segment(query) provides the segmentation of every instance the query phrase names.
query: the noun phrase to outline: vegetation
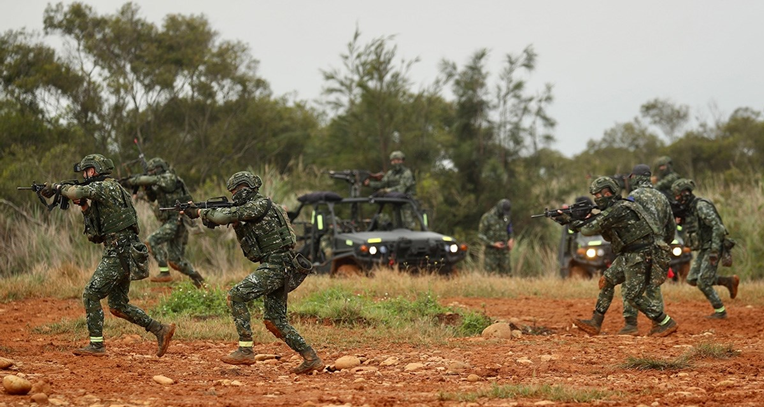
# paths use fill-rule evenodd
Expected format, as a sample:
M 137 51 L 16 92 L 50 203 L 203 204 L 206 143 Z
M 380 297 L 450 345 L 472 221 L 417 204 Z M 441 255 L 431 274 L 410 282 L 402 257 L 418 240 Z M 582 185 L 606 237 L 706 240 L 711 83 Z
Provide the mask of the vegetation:
M 622 368 L 640 370 L 681 370 L 691 367 L 694 360 L 705 359 L 728 359 L 739 355 L 742 352 L 734 349 L 732 344 L 721 344 L 704 342 L 696 345 L 681 355 L 673 359 L 666 359 L 649 356 L 639 357 L 629 357 L 625 363 L 621 365 Z
M 149 157 L 172 151 L 171 163 L 199 199 L 224 194 L 225 179 L 236 170 L 249 169 L 263 175 L 265 194 L 292 208 L 300 194 L 317 189 L 346 193 L 345 186 L 323 175 L 324 170 L 355 168 L 386 171 L 390 150 L 403 150 L 418 181 L 418 198 L 429 212 L 432 227 L 477 247 L 476 230 L 480 215 L 503 197 L 512 199 L 514 228 L 518 237 L 512 261 L 521 276 L 541 277 L 553 274 L 559 227 L 552 222 L 529 219 L 529 214 L 570 201 L 586 192 L 591 178 L 601 174 L 627 173 L 638 162 L 652 163 L 657 156 L 671 155 L 678 173 L 697 180 L 697 194 L 714 200 L 737 244 L 734 271 L 745 279 L 763 279 L 763 141 L 765 137 L 762 113 L 745 107 L 709 122 L 691 122 L 689 108 L 666 99 L 647 100 L 633 120 L 605 129 L 602 139 L 589 141 L 585 152 L 570 158 L 551 148 L 556 122 L 548 111 L 554 100 L 554 86 L 548 83 L 538 90 L 527 83 L 543 60 L 531 46 L 503 55 L 504 67 L 496 74 L 487 70 L 489 51 L 479 48 L 466 62 L 442 61 L 433 82 L 418 91 L 409 78 L 409 69 L 419 61 L 400 58 L 394 36 L 367 39 L 356 30 L 336 66 L 321 69 L 326 83 L 320 107 L 311 107 L 307 102 L 273 94 L 246 44 L 222 38 L 204 16 L 169 14 L 159 25 L 145 19 L 137 5 L 128 2 L 113 14 L 98 15 L 90 5 L 76 3 L 48 5 L 44 14 L 44 33 L 67 45 L 60 50 L 48 46 L 37 34 L 13 29 L 0 35 L 0 212 L 0 278 L 22 274 L 67 273 L 73 269 L 94 269 L 100 249 L 71 231 L 83 230 L 77 210 L 44 212 L 33 194 L 14 191 L 17 185 L 72 178 L 71 165 L 87 153 L 100 152 L 115 160 L 120 177 L 138 171 L 136 139 Z M 188 251 L 194 264 L 223 279 L 251 266 L 241 255 L 230 230 L 204 231 L 192 237 Z M 148 205 L 139 206 L 143 235 L 157 227 Z M 474 257 L 465 262 L 465 268 L 473 268 Z
M 439 393 L 439 400 L 444 401 L 453 401 L 474 402 L 482 398 L 491 399 L 513 399 L 524 398 L 539 399 L 562 402 L 581 403 L 595 402 L 595 401 L 619 396 L 618 392 L 605 391 L 594 389 L 574 389 L 563 386 L 543 384 L 545 385 L 493 385 L 489 389 L 472 392 L 444 393 Z

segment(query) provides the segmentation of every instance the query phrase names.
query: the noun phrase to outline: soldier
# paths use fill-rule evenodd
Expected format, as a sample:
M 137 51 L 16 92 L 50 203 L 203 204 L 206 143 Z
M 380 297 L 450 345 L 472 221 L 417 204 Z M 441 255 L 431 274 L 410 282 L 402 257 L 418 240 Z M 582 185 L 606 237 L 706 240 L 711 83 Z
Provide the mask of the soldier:
M 671 249 L 670 245 L 675 236 L 675 223 L 670 203 L 664 194 L 654 189 L 651 183 L 651 173 L 649 167 L 644 164 L 638 164 L 633 169 L 629 177 L 632 190 L 627 198 L 641 205 L 644 210 L 645 217 L 652 229 L 656 243 L 669 257 Z M 623 314 L 625 321 L 625 326 L 617 333 L 627 335 L 638 335 L 637 319 L 638 315 L 638 310 L 630 304 L 626 297 L 626 291 L 623 290 Z M 663 297 L 659 285 L 648 284 L 645 293 L 646 297 L 654 303 L 658 304 L 664 309 Z M 669 262 L 664 273 L 668 273 Z
M 488 272 L 495 272 L 502 274 L 511 275 L 510 253 L 514 246 L 513 231 L 512 223 L 510 219 L 511 202 L 507 199 L 501 199 L 492 209 L 482 215 L 479 225 L 478 238 L 484 245 L 484 269 Z
M 655 182 L 654 188 L 660 192 L 664 193 L 670 200 L 672 196 L 671 190 L 672 184 L 681 177 L 673 170 L 672 158 L 666 156 L 662 156 L 655 160 L 654 165 Z
M 687 179 L 679 179 L 672 184 L 673 193 L 683 209 L 687 211 L 692 219 L 696 222 L 697 242 L 691 249 L 698 251 L 686 281 L 693 286 L 697 286 L 706 297 L 714 309 L 714 313 L 706 317 L 712 319 L 727 319 L 727 312 L 719 296 L 713 288 L 712 285 L 722 285 L 728 289 L 731 299 L 736 299 L 740 277 L 736 275 L 729 277 L 718 276 L 717 270 L 718 264 L 723 248 L 724 239 L 728 233 L 714 204 L 707 199 L 696 197 L 693 193 L 696 183 Z
M 403 152 L 399 151 L 393 151 L 390 155 L 391 168 L 383 177 L 380 181 L 371 181 L 367 178 L 364 182 L 364 186 L 369 186 L 374 189 L 380 194 L 384 194 L 388 192 L 397 192 L 407 194 L 413 197 L 416 193 L 415 179 L 413 173 L 407 168 L 403 164 L 405 160 L 405 156 Z
M 605 272 L 599 283 L 600 291 L 592 319 L 588 320 L 574 320 L 573 323 L 589 335 L 599 334 L 604 316 L 608 309 L 613 298 L 615 285 L 621 284 L 627 301 L 654 322 L 654 326 L 650 332 L 650 336 L 666 336 L 676 331 L 678 325 L 672 318 L 663 312 L 663 305 L 645 296 L 644 292 L 649 284 L 660 285 L 666 277 L 666 268 L 669 261 L 669 254 L 658 246 L 653 232 L 640 205 L 628 200 L 623 200 L 619 198 L 620 188 L 611 177 L 599 177 L 590 185 L 590 193 L 594 195 L 594 200 L 601 213 L 583 221 L 577 220 L 572 221 L 570 215 L 562 214 L 555 220 L 563 224 L 571 223 L 572 229 L 579 231 L 586 236 L 601 234 L 605 240 L 611 242 L 613 250 L 617 256 L 612 264 Z
M 75 167 L 75 172 L 81 172 L 86 181 L 91 181 L 85 185 L 66 185 L 54 184 L 43 190 L 43 195 L 50 197 L 58 191 L 62 195 L 80 204 L 85 223 L 85 233 L 91 242 L 104 244 L 103 256 L 93 275 L 84 290 L 83 297 L 90 340 L 89 345 L 72 352 L 79 356 L 101 356 L 106 354 L 103 336 L 103 325 L 104 315 L 100 300 L 108 296 L 109 311 L 114 315 L 144 328 L 156 336 L 158 344 L 157 356 L 161 357 L 166 351 L 176 328 L 174 324 L 165 325 L 149 317 L 142 309 L 130 304 L 128 295 L 131 281 L 131 274 L 138 275 L 143 279 L 148 272 L 148 250 L 138 237 L 139 230 L 136 213 L 129 194 L 111 175 L 114 166 L 112 161 L 99 154 L 91 154 L 84 157 Z
M 225 363 L 239 365 L 255 364 L 250 315 L 247 304 L 258 297 L 265 296 L 263 317 L 266 328 L 304 358 L 304 362 L 291 372 L 301 374 L 323 369 L 324 364 L 315 352 L 289 323 L 286 316 L 288 292 L 295 288 L 311 270 L 311 265 L 306 258 L 294 252 L 296 237 L 286 213 L 282 207 L 259 193 L 262 182 L 261 178 L 245 170 L 232 175 L 227 182 L 227 188 L 232 194 L 235 206 L 230 208 L 205 209 L 191 208 L 183 213 L 192 218 L 200 217 L 205 225 L 212 226 L 232 224 L 245 256 L 251 261 L 259 263 L 257 269 L 229 291 L 228 300 L 239 336 L 239 348 L 221 359 Z
M 188 241 L 189 232 L 184 218 L 174 211 L 155 211 L 155 215 L 162 224 L 155 232 L 150 235 L 145 243 L 156 260 L 159 267 L 159 275 L 151 278 L 151 282 L 167 282 L 172 281 L 168 266 L 190 277 L 193 283 L 197 288 L 201 288 L 205 282 L 203 278 L 184 257 L 185 247 Z M 156 201 L 160 207 L 171 207 L 177 202 L 187 202 L 192 200 L 183 180 L 176 174 L 163 159 L 157 157 L 152 159 L 147 163 L 148 175 L 135 175 L 128 178 L 125 182 L 128 186 L 143 187 L 150 202 Z

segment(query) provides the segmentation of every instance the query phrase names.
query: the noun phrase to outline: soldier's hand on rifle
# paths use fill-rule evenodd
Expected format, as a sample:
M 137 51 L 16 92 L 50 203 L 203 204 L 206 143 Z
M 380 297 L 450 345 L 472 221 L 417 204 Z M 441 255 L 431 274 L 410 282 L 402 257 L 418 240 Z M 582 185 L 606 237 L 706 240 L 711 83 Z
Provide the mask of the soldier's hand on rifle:
M 566 225 L 570 223 L 572 220 L 572 218 L 570 214 L 564 213 L 559 210 L 557 211 L 559 215 L 557 216 L 552 217 L 553 220 L 558 223 L 562 225 Z
M 505 243 L 500 241 L 495 241 L 492 246 L 497 249 L 504 249 L 505 247 Z
M 370 178 L 368 178 L 364 180 L 363 183 L 364 186 L 368 186 L 370 182 L 369 179 Z
M 195 206 L 194 206 L 192 202 L 189 202 L 190 205 L 185 209 L 180 212 L 191 219 L 195 219 L 199 217 L 200 215 L 201 209 L 200 209 Z
M 45 186 L 40 192 L 45 198 L 50 198 L 54 196 L 60 189 L 61 186 L 58 184 L 50 184 L 46 183 Z

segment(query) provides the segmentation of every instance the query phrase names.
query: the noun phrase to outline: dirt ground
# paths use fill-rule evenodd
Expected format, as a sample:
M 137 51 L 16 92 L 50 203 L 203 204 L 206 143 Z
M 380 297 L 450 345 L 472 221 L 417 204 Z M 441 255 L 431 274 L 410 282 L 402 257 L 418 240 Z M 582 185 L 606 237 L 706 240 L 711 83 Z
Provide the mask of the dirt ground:
M 48 380 L 52 389 L 48 402 L 52 405 L 103 406 L 484 406 L 574 405 L 574 402 L 553 402 L 542 397 L 520 398 L 480 398 L 464 401 L 445 398 L 445 394 L 471 394 L 501 386 L 559 385 L 573 390 L 598 389 L 611 392 L 606 398 L 586 404 L 625 406 L 763 406 L 763 306 L 743 306 L 726 300 L 730 319 L 721 322 L 703 319 L 711 310 L 705 301 L 666 304 L 668 312 L 680 322 L 679 332 L 666 338 L 615 336 L 622 324 L 620 304 L 616 300 L 604 324 L 605 334 L 593 338 L 570 326 L 571 317 L 589 317 L 595 299 L 569 300 L 444 298 L 444 305 L 459 305 L 484 311 L 496 320 L 513 320 L 527 326 L 546 327 L 553 332 L 549 335 L 525 335 L 516 339 L 460 338 L 442 346 L 418 347 L 382 342 L 345 350 L 330 344 L 316 344 L 317 350 L 329 365 L 343 355 L 356 355 L 365 362 L 356 369 L 297 376 L 288 371 L 299 362 L 282 342 L 256 344 L 256 353 L 278 354 L 284 357 L 244 367 L 225 365 L 218 358 L 233 350 L 234 344 L 208 341 L 174 341 L 164 358 L 154 356 L 156 345 L 151 335 L 107 338 L 108 357 L 74 357 L 70 338 L 36 332 L 35 328 L 67 318 L 81 317 L 84 311 L 78 300 L 39 299 L 0 304 L 0 356 L 16 361 L 13 367 L 0 371 L 0 376 L 22 373 L 33 383 Z M 694 359 L 691 367 L 673 371 L 635 371 L 620 367 L 630 356 L 673 359 L 702 343 L 729 344 L 742 353 L 730 359 Z M 0 406 L 32 405 L 30 395 L 12 396 L 0 390 Z M 175 380 L 173 385 L 160 385 L 152 379 L 158 374 Z M 639 323 L 642 335 L 650 330 L 650 322 L 641 315 Z

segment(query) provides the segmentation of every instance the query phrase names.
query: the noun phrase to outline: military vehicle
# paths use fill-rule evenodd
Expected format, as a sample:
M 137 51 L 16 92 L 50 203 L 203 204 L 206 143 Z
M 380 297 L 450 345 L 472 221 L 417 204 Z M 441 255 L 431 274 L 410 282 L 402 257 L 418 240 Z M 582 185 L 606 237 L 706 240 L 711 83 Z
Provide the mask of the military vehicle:
M 321 191 L 303 195 L 298 198 L 300 206 L 289 214 L 298 236 L 298 250 L 312 262 L 319 273 L 334 275 L 369 274 L 375 267 L 397 267 L 402 270 L 435 272 L 441 274 L 453 273 L 456 264 L 466 257 L 468 247 L 452 237 L 428 230 L 428 215 L 422 212 L 414 199 L 405 194 L 391 193 L 379 196 L 343 198 L 335 192 Z

